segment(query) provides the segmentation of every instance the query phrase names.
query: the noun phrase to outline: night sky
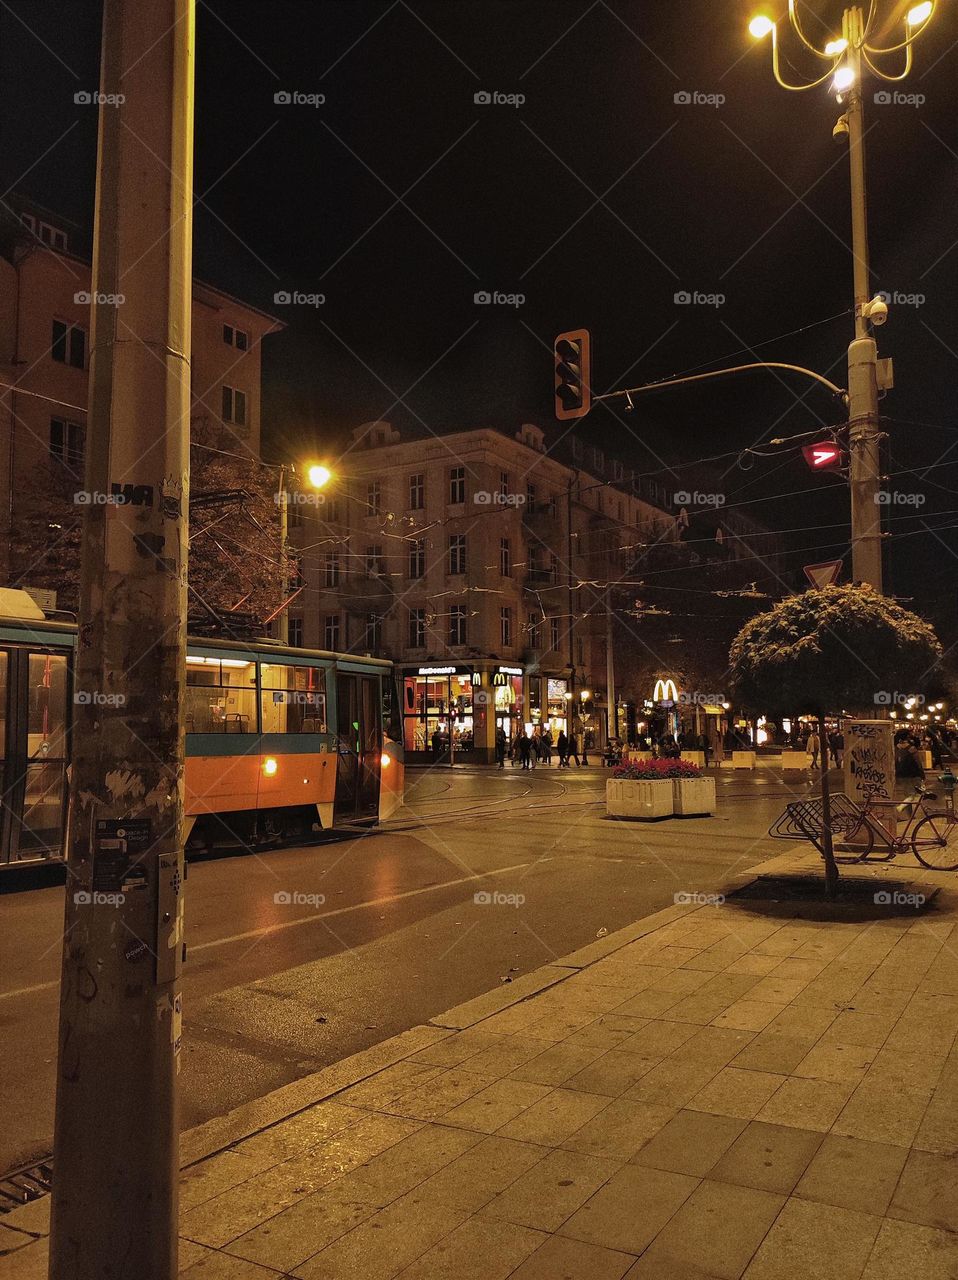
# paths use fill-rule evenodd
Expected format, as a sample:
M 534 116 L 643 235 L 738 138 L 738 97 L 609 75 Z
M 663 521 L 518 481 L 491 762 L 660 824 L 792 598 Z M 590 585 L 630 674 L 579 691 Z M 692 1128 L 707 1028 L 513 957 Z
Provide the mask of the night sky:
M 847 151 L 831 139 L 839 109 L 826 87 L 791 95 L 774 84 L 767 41 L 755 48 L 745 29 L 751 6 L 743 0 L 548 2 L 541 0 L 300 0 L 201 0 L 198 6 L 195 269 L 197 275 L 284 318 L 289 328 L 264 344 L 266 449 L 276 457 L 333 450 L 357 423 L 384 415 L 409 431 L 440 433 L 483 424 L 512 431 L 525 419 L 553 426 L 551 344 L 556 332 L 582 326 L 594 335 L 593 383 L 598 392 L 758 357 L 806 364 L 843 384 L 845 349 L 852 332 Z M 904 84 L 865 86 L 873 288 L 907 296 L 878 334 L 880 354 L 894 356 L 897 388 L 884 399 L 893 473 L 934 466 L 922 475 L 895 474 L 894 487 L 924 495 L 924 504 L 894 509 L 892 528 L 902 533 L 932 525 L 946 532 L 901 538 L 893 548 L 888 586 L 954 623 L 958 510 L 958 323 L 958 221 L 956 210 L 958 13 L 943 1 Z M 630 416 L 599 407 L 580 425 L 580 434 L 645 472 L 715 454 L 725 498 L 789 534 L 793 565 L 839 553 L 848 511 L 847 490 L 838 480 L 811 475 L 794 450 L 740 469 L 733 454 L 758 441 L 840 422 L 842 408 L 804 379 L 761 375 L 643 398 Z M 0 9 L 2 182 L 87 225 L 93 216 L 96 110 L 74 104 L 74 92 L 97 87 L 100 5 L 92 0 L 3 0 Z M 841 5 L 822 1 L 804 7 L 809 33 L 839 30 Z M 326 295 L 323 306 L 273 306 L 280 290 Z M 475 305 L 478 291 L 525 296 L 521 305 Z M 815 70 L 785 34 L 794 77 Z M 721 305 L 676 305 L 682 291 L 725 298 Z M 897 89 L 924 102 L 874 103 L 874 92 Z M 326 96 L 323 105 L 274 102 L 279 93 Z M 475 103 L 475 94 L 524 95 L 524 101 Z

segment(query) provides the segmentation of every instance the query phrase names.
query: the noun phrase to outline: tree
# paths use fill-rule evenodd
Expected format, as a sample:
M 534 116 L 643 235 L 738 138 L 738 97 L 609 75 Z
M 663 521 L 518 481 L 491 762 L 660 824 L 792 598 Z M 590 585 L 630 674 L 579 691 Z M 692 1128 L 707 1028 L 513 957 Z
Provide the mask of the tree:
M 932 628 L 919 617 L 866 585 L 831 586 L 789 597 L 745 624 L 731 645 L 729 660 L 735 694 L 748 709 L 768 715 L 811 713 L 816 717 L 825 766 L 820 770 L 827 894 L 834 897 L 838 878 L 831 838 L 824 717 L 829 712 L 875 710 L 895 689 L 918 693 L 941 677 L 937 670 L 942 648 Z

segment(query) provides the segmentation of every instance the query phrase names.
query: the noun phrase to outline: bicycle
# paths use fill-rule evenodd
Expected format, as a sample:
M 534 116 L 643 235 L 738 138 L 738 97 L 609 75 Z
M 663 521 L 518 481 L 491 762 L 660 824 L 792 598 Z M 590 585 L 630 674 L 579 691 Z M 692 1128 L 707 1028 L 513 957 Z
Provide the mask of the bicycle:
M 845 827 L 844 836 L 846 842 L 855 843 L 858 860 L 864 861 L 873 849 L 876 835 L 889 847 L 888 857 L 911 850 L 922 865 L 934 870 L 953 870 L 958 868 L 958 815 L 954 812 L 953 789 L 946 789 L 947 809 L 928 811 L 927 804 L 937 798 L 937 794 L 928 790 L 923 783 L 918 783 L 914 794 L 902 801 L 880 800 L 870 793 Z M 903 811 L 908 809 L 908 819 L 901 834 L 885 825 L 880 814 L 881 809 Z

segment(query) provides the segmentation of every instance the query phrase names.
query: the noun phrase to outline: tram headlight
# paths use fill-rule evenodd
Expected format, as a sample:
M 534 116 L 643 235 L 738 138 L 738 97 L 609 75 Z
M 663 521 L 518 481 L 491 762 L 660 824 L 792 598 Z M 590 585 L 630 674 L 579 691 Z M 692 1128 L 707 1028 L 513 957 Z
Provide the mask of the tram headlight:
M 263 763 L 263 771 L 266 776 L 271 777 L 277 773 L 278 769 L 278 761 L 272 757 L 267 757 Z

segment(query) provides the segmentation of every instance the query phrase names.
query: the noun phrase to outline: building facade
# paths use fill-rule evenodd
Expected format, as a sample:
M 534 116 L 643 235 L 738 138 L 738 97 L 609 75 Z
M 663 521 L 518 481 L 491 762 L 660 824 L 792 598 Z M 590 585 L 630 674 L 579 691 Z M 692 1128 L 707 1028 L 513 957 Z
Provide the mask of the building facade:
M 609 586 L 627 573 L 637 548 L 656 542 L 675 547 L 678 530 L 673 516 L 646 497 L 624 472 L 605 478 L 548 450 L 542 429 L 525 423 L 513 437 L 490 428 L 405 440 L 391 424 L 377 421 L 358 428 L 327 495 L 293 495 L 289 535 L 301 554 L 302 591 L 290 610 L 290 638 L 309 647 L 348 649 L 389 657 L 397 661 L 404 744 L 413 759 L 442 752 L 456 759 L 493 760 L 497 728 L 510 740 L 528 726 L 590 734 L 600 748 L 615 725 L 617 707 L 609 708 Z
M 83 489 L 91 326 L 91 267 L 79 229 L 37 206 L 10 198 L 16 216 L 6 212 L 0 226 L 0 521 L 7 532 L 0 567 L 3 582 L 11 580 L 11 534 L 22 504 L 36 498 L 43 486 L 61 484 L 65 491 Z M 191 383 L 191 435 L 194 442 L 207 438 L 242 456 L 259 457 L 261 422 L 261 339 L 285 327 L 276 319 L 218 290 L 193 281 Z M 29 565 L 19 585 L 31 588 Z M 116 305 L 122 321 L 122 297 L 107 305 Z

